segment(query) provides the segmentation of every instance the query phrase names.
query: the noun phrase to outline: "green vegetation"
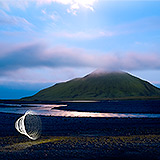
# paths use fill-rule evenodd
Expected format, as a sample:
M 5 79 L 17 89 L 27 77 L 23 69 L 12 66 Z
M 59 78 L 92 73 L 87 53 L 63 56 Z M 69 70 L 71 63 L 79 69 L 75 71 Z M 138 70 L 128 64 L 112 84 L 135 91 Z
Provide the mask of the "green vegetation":
M 148 82 L 140 79 L 127 73 L 123 72 L 102 72 L 100 73 L 94 72 L 82 78 L 78 78 L 65 82 L 56 84 L 53 86 L 42 90 L 36 94 L 30 97 L 23 98 L 22 100 L 38 101 L 42 101 L 67 100 L 97 100 L 118 99 L 141 99 L 160 98 L 160 89 L 154 86 Z
M 10 137 L 10 138 L 9 142 L 7 137 L 7 140 L 6 137 L 0 138 L 2 139 L 1 143 L 6 140 L 9 143 L 0 148 L 0 152 L 16 152 L 35 146 L 34 149 L 38 151 L 40 147 L 47 149 L 48 151 L 49 152 L 58 148 L 59 149 L 63 149 L 63 151 L 68 149 L 72 150 L 81 149 L 83 150 L 85 148 L 89 150 L 98 149 L 98 148 L 104 150 L 109 153 L 109 152 L 120 150 L 126 150 L 126 148 L 129 148 L 134 151 L 135 148 L 138 153 L 140 152 L 143 153 L 148 151 L 153 152 L 160 153 L 159 147 L 160 145 L 160 135 L 132 135 L 128 136 L 102 136 L 96 137 L 98 136 L 93 137 L 87 136 L 68 136 L 70 137 L 64 136 L 60 136 L 40 137 L 42 138 L 36 141 L 27 141 L 27 139 L 23 142 L 17 142 L 19 141 L 18 137 L 15 143 L 13 143 L 13 141 L 16 137 Z

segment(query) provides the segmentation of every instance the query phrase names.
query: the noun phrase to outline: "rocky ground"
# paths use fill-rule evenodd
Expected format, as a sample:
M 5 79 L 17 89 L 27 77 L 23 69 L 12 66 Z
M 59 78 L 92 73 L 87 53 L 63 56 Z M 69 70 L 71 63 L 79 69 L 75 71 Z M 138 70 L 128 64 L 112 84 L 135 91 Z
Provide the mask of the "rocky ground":
M 160 119 L 122 119 L 108 118 L 110 119 L 102 118 L 75 118 L 53 117 L 47 117 L 43 116 L 41 117 L 42 123 L 42 133 L 41 137 L 37 141 L 33 141 L 29 139 L 25 136 L 20 134 L 15 130 L 14 125 L 16 119 L 21 115 L 0 113 L 0 159 L 20 159 L 18 160 L 26 159 L 42 159 L 65 160 L 83 160 L 111 159 L 136 160 L 140 159 L 145 160 L 160 160 Z

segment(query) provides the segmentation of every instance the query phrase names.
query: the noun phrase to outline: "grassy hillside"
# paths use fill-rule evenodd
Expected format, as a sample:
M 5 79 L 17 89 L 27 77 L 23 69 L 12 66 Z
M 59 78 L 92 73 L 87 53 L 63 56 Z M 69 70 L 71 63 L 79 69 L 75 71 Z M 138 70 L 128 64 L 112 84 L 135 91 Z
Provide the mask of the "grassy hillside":
M 45 100 L 49 101 L 58 100 L 98 100 L 111 99 L 115 98 L 116 99 L 127 98 L 131 99 L 143 97 L 142 98 L 160 97 L 160 89 L 147 82 L 129 74 L 124 72 L 104 72 L 100 73 L 94 72 L 82 78 L 79 78 L 75 79 L 62 83 L 55 84 L 54 86 L 45 89 L 30 97 L 23 98 L 23 100 Z

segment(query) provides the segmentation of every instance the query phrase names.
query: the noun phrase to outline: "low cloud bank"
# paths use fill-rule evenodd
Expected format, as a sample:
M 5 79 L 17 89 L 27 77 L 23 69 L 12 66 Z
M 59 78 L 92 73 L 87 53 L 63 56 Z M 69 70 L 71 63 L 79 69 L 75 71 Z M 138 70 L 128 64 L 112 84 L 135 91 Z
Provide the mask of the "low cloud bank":
M 136 70 L 141 70 L 160 69 L 160 62 L 159 64 L 160 55 L 156 53 L 148 53 L 144 54 L 138 53 L 127 53 L 122 55 L 118 54 L 107 53 L 105 54 L 99 53 L 101 54 L 93 54 L 86 51 L 82 49 L 74 48 L 68 48 L 64 46 L 58 46 L 53 48 L 49 48 L 45 45 L 41 43 L 32 43 L 34 44 L 21 45 L 14 47 L 12 51 L 8 51 L 4 49 L 3 48 L 0 52 L 0 71 L 2 75 L 6 72 L 25 68 L 37 68 L 41 67 L 41 68 L 45 67 L 52 68 L 66 67 L 75 68 L 84 67 L 97 68 L 101 68 L 109 70 L 129 70 L 127 71 Z

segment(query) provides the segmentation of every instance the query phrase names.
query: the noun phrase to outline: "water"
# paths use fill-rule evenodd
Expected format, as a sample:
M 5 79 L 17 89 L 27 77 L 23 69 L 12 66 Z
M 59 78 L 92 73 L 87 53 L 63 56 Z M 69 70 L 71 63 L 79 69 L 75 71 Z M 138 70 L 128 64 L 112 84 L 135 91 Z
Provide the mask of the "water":
M 124 117 L 137 118 L 160 118 L 160 102 L 159 100 L 155 101 L 112 101 L 92 102 L 85 102 L 81 103 L 71 102 L 66 102 L 66 104 L 25 104 L 25 107 L 24 104 L 0 104 L 0 112 L 10 113 L 23 114 L 28 110 L 31 110 L 35 112 L 39 115 L 52 116 L 75 117 L 116 117 L 120 118 Z
M 104 101 L 92 103 L 68 103 L 68 106 L 66 107 L 60 107 L 59 109 L 65 110 L 76 111 L 96 112 L 107 113 L 145 113 L 160 114 L 160 100 L 127 100 L 125 101 Z

